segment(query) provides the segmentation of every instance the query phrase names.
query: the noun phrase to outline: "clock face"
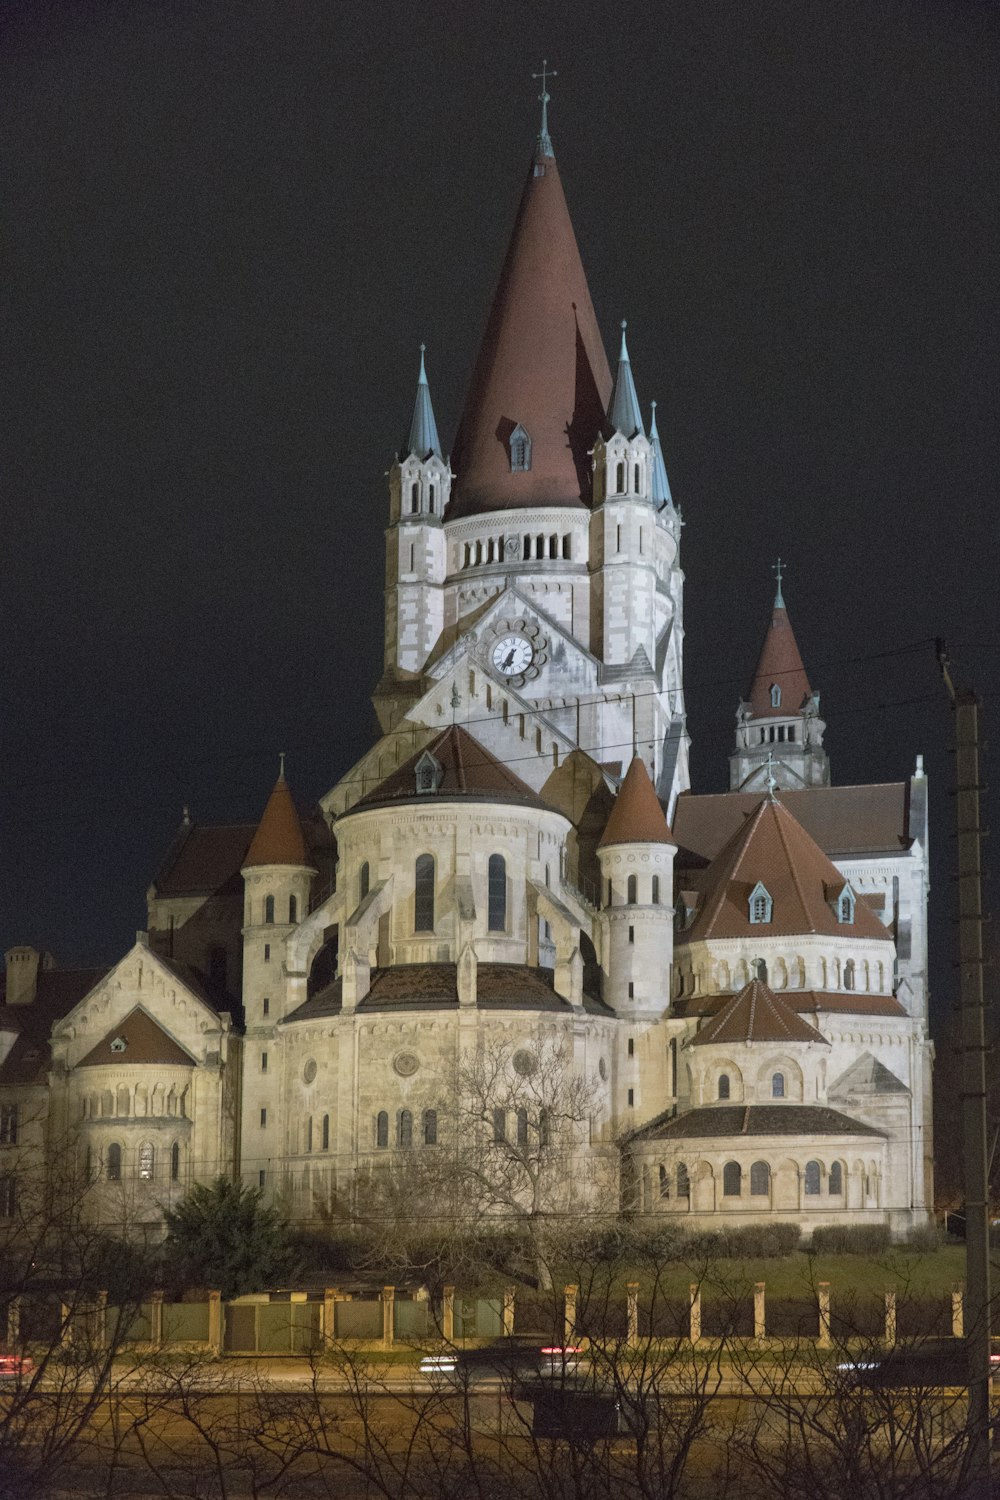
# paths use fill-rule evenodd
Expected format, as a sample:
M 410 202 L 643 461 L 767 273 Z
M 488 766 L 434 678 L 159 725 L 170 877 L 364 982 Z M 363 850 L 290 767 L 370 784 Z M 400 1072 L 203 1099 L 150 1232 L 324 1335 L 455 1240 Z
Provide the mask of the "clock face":
M 531 665 L 534 654 L 533 648 L 529 641 L 519 635 L 509 634 L 497 641 L 492 650 L 492 661 L 495 668 L 506 676 L 515 676 L 524 673 Z

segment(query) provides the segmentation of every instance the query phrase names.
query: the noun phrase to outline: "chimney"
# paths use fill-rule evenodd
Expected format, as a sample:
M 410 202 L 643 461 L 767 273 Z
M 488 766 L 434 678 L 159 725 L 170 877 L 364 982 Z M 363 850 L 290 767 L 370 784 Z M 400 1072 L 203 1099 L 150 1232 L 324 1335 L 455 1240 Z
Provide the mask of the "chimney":
M 5 952 L 6 978 L 6 1004 L 11 1006 L 29 1004 L 35 999 L 39 967 L 42 956 L 39 951 L 29 946 L 16 946 Z

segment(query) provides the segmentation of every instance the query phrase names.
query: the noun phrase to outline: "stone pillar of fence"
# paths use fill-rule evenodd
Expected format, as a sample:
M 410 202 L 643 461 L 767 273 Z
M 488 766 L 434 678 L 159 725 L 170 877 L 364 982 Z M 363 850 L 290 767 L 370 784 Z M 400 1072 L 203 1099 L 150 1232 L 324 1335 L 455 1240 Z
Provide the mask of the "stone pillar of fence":
M 817 1287 L 818 1297 L 818 1343 L 820 1347 L 830 1348 L 831 1340 L 830 1301 L 830 1282 L 819 1282 Z
M 896 1341 L 897 1327 L 897 1315 L 896 1294 L 895 1290 L 885 1290 L 885 1341 L 887 1345 L 894 1345 Z
M 6 1340 L 8 1349 L 12 1351 L 17 1350 L 20 1344 L 20 1333 L 22 1300 L 20 1296 L 14 1296 L 7 1305 Z
M 964 1283 L 959 1283 L 954 1286 L 951 1296 L 952 1330 L 952 1337 L 959 1338 L 964 1338 Z
M 93 1312 L 93 1344 L 98 1349 L 105 1349 L 107 1345 L 107 1316 L 108 1294 L 107 1290 L 100 1290 L 97 1294 Z
M 509 1287 L 505 1290 L 503 1298 L 502 1317 L 503 1331 L 505 1336 L 510 1337 L 514 1335 L 515 1311 L 515 1288 Z
M 691 1283 L 689 1290 L 689 1334 L 692 1345 L 697 1343 L 701 1340 L 702 1320 L 701 1288 L 699 1283 Z
M 73 1328 L 70 1313 L 70 1305 L 61 1300 L 60 1305 L 60 1342 L 63 1347 L 69 1347 L 73 1341 Z
M 577 1300 L 578 1288 L 576 1284 L 567 1284 L 564 1289 L 564 1344 L 572 1343 L 575 1333 L 577 1310 Z
M 163 1337 L 163 1310 L 164 1294 L 163 1290 L 154 1290 L 151 1295 L 150 1302 L 150 1342 L 157 1351 L 162 1347 Z
M 449 1343 L 454 1342 L 455 1331 L 454 1326 L 454 1298 L 455 1290 L 453 1286 L 445 1285 L 443 1289 L 442 1306 L 442 1338 Z
M 766 1336 L 766 1283 L 760 1282 L 754 1285 L 754 1339 L 763 1340 Z
M 385 1286 L 381 1292 L 383 1329 L 382 1338 L 383 1348 L 392 1349 L 394 1342 L 394 1308 L 395 1286 Z
M 330 1343 L 334 1341 L 336 1336 L 335 1317 L 335 1306 L 337 1298 L 337 1288 L 326 1288 L 324 1291 L 321 1332 L 325 1342 Z
M 626 1285 L 627 1303 L 627 1344 L 632 1345 L 638 1344 L 638 1303 L 639 1283 L 629 1281 Z
M 222 1307 L 221 1292 L 217 1290 L 209 1290 L 208 1341 L 211 1354 L 216 1358 L 221 1357 L 223 1332 L 222 1325 Z

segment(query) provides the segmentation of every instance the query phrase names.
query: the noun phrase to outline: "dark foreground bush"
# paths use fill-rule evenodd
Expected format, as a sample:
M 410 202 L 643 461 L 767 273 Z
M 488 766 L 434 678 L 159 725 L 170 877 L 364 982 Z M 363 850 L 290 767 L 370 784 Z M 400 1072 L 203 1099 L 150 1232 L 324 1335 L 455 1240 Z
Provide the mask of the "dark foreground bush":
M 813 1233 L 811 1245 L 814 1252 L 832 1254 L 851 1254 L 872 1256 L 882 1254 L 891 1246 L 891 1235 L 888 1225 L 850 1225 L 840 1226 L 832 1225 L 815 1229 Z
M 708 1261 L 724 1259 L 730 1260 L 775 1258 L 790 1255 L 799 1247 L 800 1229 L 796 1224 L 759 1224 L 689 1235 L 678 1247 L 677 1258 L 689 1261 L 700 1260 Z

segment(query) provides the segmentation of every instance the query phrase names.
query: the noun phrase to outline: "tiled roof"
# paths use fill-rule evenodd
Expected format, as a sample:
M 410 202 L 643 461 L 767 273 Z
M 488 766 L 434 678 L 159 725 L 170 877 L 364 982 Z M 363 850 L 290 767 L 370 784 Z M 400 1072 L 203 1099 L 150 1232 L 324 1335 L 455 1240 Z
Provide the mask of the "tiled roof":
M 114 1027 L 77 1063 L 76 1067 L 108 1066 L 120 1063 L 129 1067 L 145 1064 L 178 1064 L 189 1067 L 195 1065 L 195 1059 L 141 1007 L 137 1007 Z M 113 1043 L 119 1040 L 125 1042 L 125 1047 L 113 1047 Z
M 907 1095 L 910 1091 L 901 1079 L 870 1053 L 866 1053 L 829 1087 L 829 1095 L 868 1095 L 898 1093 Z
M 755 978 L 727 1002 L 707 1024 L 703 1026 L 692 1040 L 692 1045 L 706 1045 L 727 1043 L 778 1042 L 825 1042 L 822 1034 L 773 993 L 766 984 Z
M 438 737 L 392 772 L 371 792 L 355 805 L 354 811 L 387 802 L 410 800 L 429 801 L 460 798 L 472 800 L 521 803 L 538 808 L 546 806 L 532 789 L 460 726 L 452 725 L 442 731 Z M 441 774 L 435 792 L 417 793 L 417 764 L 429 753 L 438 764 Z
M 275 783 L 244 860 L 244 867 L 269 865 L 302 867 L 310 864 L 299 816 L 283 773 Z
M 839 922 L 826 896 L 826 887 L 842 879 L 832 862 L 780 801 L 765 797 L 729 840 L 697 882 L 704 895 L 691 926 L 684 934 L 684 941 L 738 937 L 768 938 L 816 933 L 831 936 L 889 940 L 888 930 L 864 903 L 855 903 L 852 922 Z M 767 924 L 750 923 L 749 898 L 759 882 L 763 884 L 772 900 L 772 917 Z
M 358 1013 L 394 1010 L 456 1009 L 459 1005 L 457 985 L 457 964 L 436 963 L 397 966 L 373 972 L 370 991 L 359 1004 Z M 477 967 L 477 1007 L 487 1009 L 519 1009 L 564 1012 L 570 1009 L 569 1002 L 554 992 L 552 971 L 514 964 L 480 963 Z M 342 981 L 338 979 L 310 998 L 284 1019 L 283 1025 L 294 1021 L 314 1020 L 342 1013 Z M 584 996 L 584 1009 L 591 1014 L 608 1015 L 611 1011 L 599 1000 Z
M 626 843 L 675 843 L 644 762 L 637 754 L 633 759 L 620 788 L 598 847 Z
M 741 1139 L 774 1136 L 859 1136 L 883 1138 L 883 1132 L 825 1106 L 787 1103 L 760 1105 L 715 1105 L 693 1109 L 675 1117 L 661 1116 L 635 1131 L 631 1140 L 704 1140 L 730 1137 L 735 1148 Z
M 747 696 L 753 717 L 779 717 L 798 712 L 812 693 L 787 613 L 783 605 L 775 604 L 770 624 L 764 639 L 753 679 Z M 774 684 L 781 689 L 781 704 L 775 708 L 771 702 L 771 689 Z
M 781 792 L 781 802 L 826 854 L 842 856 L 897 852 L 910 847 L 908 782 L 869 785 L 813 788 Z M 672 831 L 680 847 L 677 866 L 688 869 L 711 860 L 760 802 L 760 792 L 697 795 L 684 792 L 676 801 Z
M 590 450 L 603 427 L 611 388 L 610 373 L 555 160 L 535 152 L 468 391 L 452 457 L 455 476 L 448 518 L 528 506 L 578 506 L 589 503 L 591 490 Z M 531 439 L 530 470 L 512 473 L 509 436 L 521 424 Z
M 23 1086 L 45 1081 L 50 1063 L 49 1037 L 53 1025 L 69 1013 L 108 973 L 107 967 L 79 969 L 39 969 L 35 999 L 27 1004 L 11 1006 L 0 1005 L 0 1031 L 17 1033 L 16 1041 L 0 1067 L 0 1086 Z
M 865 1016 L 906 1017 L 908 1013 L 899 1001 L 893 995 L 860 993 L 853 991 L 821 991 L 809 990 L 782 990 L 780 998 L 787 1007 L 800 1014 L 824 1012 Z M 713 994 L 702 996 L 686 997 L 673 1001 L 672 1013 L 679 1016 L 717 1015 L 732 998 L 730 994 Z
M 171 897 L 217 893 L 227 889 L 242 897 L 243 883 L 239 872 L 245 867 L 247 853 L 258 826 L 253 824 L 240 823 L 223 825 L 183 825 L 153 881 L 156 896 Z M 320 818 L 299 818 L 309 855 L 306 864 L 316 863 L 319 856 L 328 856 L 333 846 L 328 827 Z

